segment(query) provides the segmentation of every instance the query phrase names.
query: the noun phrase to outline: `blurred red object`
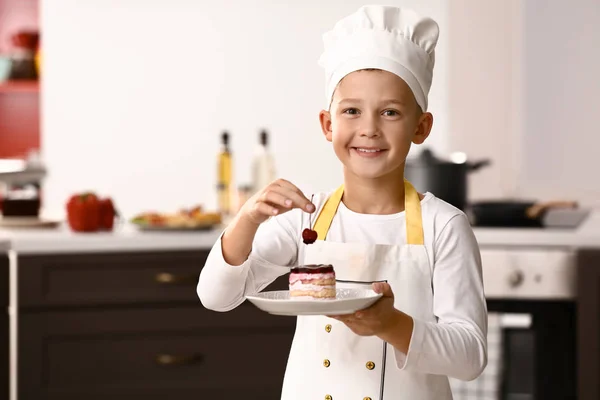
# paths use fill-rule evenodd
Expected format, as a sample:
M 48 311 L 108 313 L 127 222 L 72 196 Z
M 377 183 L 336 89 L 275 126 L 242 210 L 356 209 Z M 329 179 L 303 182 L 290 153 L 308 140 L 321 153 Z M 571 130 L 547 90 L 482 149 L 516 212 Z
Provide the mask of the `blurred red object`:
M 29 50 L 34 51 L 38 48 L 40 36 L 38 31 L 21 31 L 11 36 L 13 45 L 20 48 L 24 48 Z
M 76 193 L 70 197 L 66 205 L 68 223 L 71 229 L 76 232 L 112 231 L 114 226 L 115 219 L 118 215 L 111 197 L 101 198 L 92 192 Z
M 67 210 L 68 222 L 71 229 L 76 232 L 94 232 L 98 230 L 100 224 L 99 201 L 98 197 L 93 193 L 86 193 L 76 194 L 70 198 L 67 204 Z
M 101 230 L 112 231 L 113 229 L 115 219 L 118 215 L 115 209 L 113 202 L 111 198 L 107 197 L 108 198 L 99 199 L 99 211 L 100 215 L 99 228 Z

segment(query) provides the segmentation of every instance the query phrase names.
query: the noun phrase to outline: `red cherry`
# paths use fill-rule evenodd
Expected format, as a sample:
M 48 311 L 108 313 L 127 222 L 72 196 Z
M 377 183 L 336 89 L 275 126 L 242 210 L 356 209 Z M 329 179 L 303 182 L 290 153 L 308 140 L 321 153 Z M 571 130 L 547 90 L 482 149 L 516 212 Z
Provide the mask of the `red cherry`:
M 302 233 L 303 242 L 306 244 L 310 244 L 314 243 L 317 239 L 318 237 L 318 233 L 310 228 L 311 224 L 311 216 L 309 213 L 309 228 L 305 228 Z M 312 203 L 314 195 L 312 195 L 311 198 L 311 203 Z
M 318 233 L 315 231 L 311 229 L 307 228 L 305 228 L 302 233 L 303 242 L 306 244 L 311 244 L 315 242 L 316 241 L 318 237 Z

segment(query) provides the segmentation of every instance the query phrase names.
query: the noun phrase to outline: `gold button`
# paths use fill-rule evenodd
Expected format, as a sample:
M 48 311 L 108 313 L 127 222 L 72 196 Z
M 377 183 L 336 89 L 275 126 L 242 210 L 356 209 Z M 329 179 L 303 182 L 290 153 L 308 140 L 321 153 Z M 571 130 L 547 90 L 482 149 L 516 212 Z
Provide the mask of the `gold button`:
M 325 327 L 325 331 L 328 333 L 331 332 L 332 326 L 329 324 L 328 323 Z
M 368 361 L 366 364 L 366 368 L 369 370 L 373 370 L 375 367 L 375 363 L 371 361 Z
M 364 397 L 364 399 L 362 400 L 372 400 L 371 397 Z
M 325 396 L 325 400 L 333 400 L 332 396 L 328 394 L 328 395 Z
M 326 358 L 323 362 L 324 367 L 328 368 L 330 365 L 330 361 L 327 359 Z

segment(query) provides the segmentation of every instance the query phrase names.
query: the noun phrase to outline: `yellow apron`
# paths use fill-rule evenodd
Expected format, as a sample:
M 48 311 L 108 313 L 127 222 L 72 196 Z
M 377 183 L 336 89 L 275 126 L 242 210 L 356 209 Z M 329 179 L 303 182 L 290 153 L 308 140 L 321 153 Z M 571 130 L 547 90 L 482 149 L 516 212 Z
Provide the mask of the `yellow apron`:
M 394 348 L 375 336 L 362 337 L 355 334 L 341 322 L 324 316 L 299 316 L 286 371 L 281 400 L 447 400 L 452 399 L 448 378 L 444 376 L 424 374 L 398 368 Z M 427 322 L 437 322 L 433 312 L 432 276 L 424 242 L 420 200 L 417 192 L 409 182 L 405 180 L 405 206 L 407 245 L 377 245 L 357 243 L 339 243 L 326 241 L 330 225 L 337 211 L 344 190 L 342 185 L 330 196 L 315 222 L 318 240 L 306 248 L 303 264 L 332 264 L 335 268 L 338 287 L 370 286 L 374 281 L 388 281 L 395 295 L 394 306 L 416 319 Z

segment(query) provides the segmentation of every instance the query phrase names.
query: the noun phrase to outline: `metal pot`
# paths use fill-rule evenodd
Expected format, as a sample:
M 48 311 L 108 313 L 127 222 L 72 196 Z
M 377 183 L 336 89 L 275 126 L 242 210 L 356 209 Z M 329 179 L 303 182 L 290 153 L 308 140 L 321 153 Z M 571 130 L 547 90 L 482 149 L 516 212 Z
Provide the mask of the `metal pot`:
M 483 160 L 471 163 L 466 161 L 466 156 L 461 153 L 454 153 L 451 161 L 442 160 L 436 157 L 430 149 L 424 149 L 419 156 L 411 160 L 407 160 L 405 167 L 405 178 L 410 181 L 419 192 L 431 192 L 436 196 L 462 210 L 465 211 L 467 206 L 468 184 L 468 174 L 490 164 L 490 160 Z

